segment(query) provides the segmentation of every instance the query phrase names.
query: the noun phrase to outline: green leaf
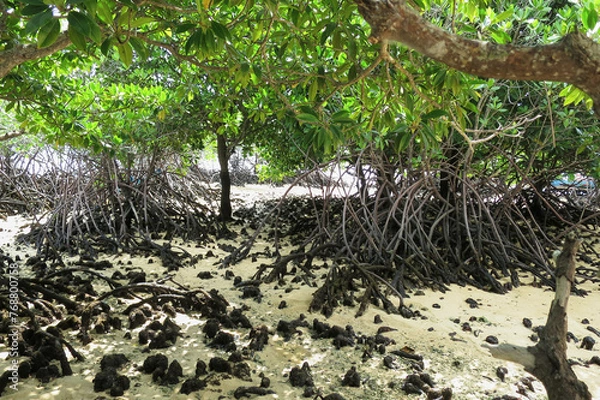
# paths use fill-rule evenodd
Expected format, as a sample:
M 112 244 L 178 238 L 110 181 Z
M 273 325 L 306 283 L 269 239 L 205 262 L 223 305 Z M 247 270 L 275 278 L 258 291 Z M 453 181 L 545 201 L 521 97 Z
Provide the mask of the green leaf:
M 334 49 L 340 49 L 343 47 L 342 42 L 343 44 L 342 32 L 339 30 L 334 30 L 332 37 L 332 44 L 331 44 Z M 352 41 L 348 44 L 348 55 L 350 59 L 355 59 L 356 57 L 355 58 L 356 53 L 352 50 L 355 50 L 351 47 Z
M 496 42 L 500 44 L 506 44 L 511 42 L 511 38 L 505 31 L 501 30 L 497 30 L 493 29 L 492 32 L 491 36 L 495 41 Z
M 98 4 L 97 0 L 84 0 L 83 2 L 85 6 L 88 11 L 90 16 L 95 17 L 97 13 Z
M 199 29 L 191 35 L 188 39 L 185 45 L 185 52 L 188 54 L 192 53 L 193 51 L 197 51 L 200 47 L 200 46 L 203 41 L 204 35 L 203 30 Z
M 25 29 L 25 33 L 26 35 L 35 33 L 43 26 L 49 23 L 53 19 L 53 15 L 51 9 L 46 8 L 44 12 L 34 15 L 27 23 Z
M 133 59 L 133 50 L 129 42 L 128 42 L 121 44 L 122 43 L 117 44 L 117 47 L 120 60 L 128 67 L 131 66 Z
M 352 64 L 348 71 L 348 82 L 352 82 L 355 78 L 356 79 L 358 72 L 357 73 L 357 68 L 355 64 Z
M 404 134 L 400 136 L 400 138 L 397 143 L 396 149 L 398 153 L 399 153 L 407 149 L 411 141 L 412 137 L 412 135 L 407 132 L 404 133 Z
M 513 17 L 514 13 L 514 7 L 511 5 L 508 9 L 492 18 L 492 23 L 496 24 L 502 22 L 507 19 Z
M 336 29 L 338 23 L 332 22 L 326 25 L 324 30 L 320 38 L 320 43 L 321 45 L 325 44 L 325 43 L 330 36 L 332 32 Z
M 98 18 L 104 23 L 110 25 L 112 25 L 112 23 L 114 19 L 113 13 L 113 9 L 109 6 L 107 2 L 102 2 L 98 4 L 97 13 Z
M 133 19 L 130 24 L 130 28 L 137 28 L 157 21 L 154 18 L 150 17 L 138 17 L 140 18 Z
M 318 117 L 318 115 L 313 108 L 307 105 L 303 105 L 298 108 L 300 109 L 302 113 L 305 113 L 310 114 L 316 117 Z
M 255 64 L 252 66 L 255 76 L 259 79 L 263 78 L 262 77 L 262 70 L 260 66 Z
M 76 31 L 82 35 L 91 39 L 99 45 L 102 40 L 102 36 L 101 31 L 99 27 L 94 20 L 85 14 L 75 11 L 69 12 L 68 18 L 69 27 Z
M 149 57 L 149 53 L 145 45 L 142 41 L 135 37 L 131 37 L 129 40 L 135 51 L 139 56 L 141 58 L 145 60 Z
M 309 87 L 308 96 L 310 101 L 314 101 L 317 95 L 319 87 L 318 81 L 314 79 Z
M 231 39 L 231 35 L 228 29 L 223 25 L 215 21 L 211 21 L 211 29 L 217 37 L 218 37 L 224 40 L 228 40 Z
M 333 114 L 331 118 L 333 122 L 341 124 L 353 124 L 355 123 L 354 119 L 351 118 L 349 112 L 345 110 L 341 110 Z
M 319 123 L 319 119 L 315 115 L 307 113 L 301 113 L 295 116 L 300 122 L 304 123 L 313 124 L 317 124 Z
M 137 11 L 138 7 L 132 0 L 121 0 L 121 2 L 132 9 Z
M 582 91 L 574 86 L 570 85 L 561 90 L 558 96 L 564 97 L 564 106 L 571 104 L 576 105 L 585 99 L 586 99 L 587 95 Z
M 203 50 L 210 53 L 216 53 L 217 49 L 217 41 L 214 32 L 210 29 L 208 29 L 205 33 L 203 40 L 202 47 Z
M 439 109 L 437 109 L 432 111 L 421 116 L 422 121 L 427 121 L 433 119 L 437 119 L 443 116 L 447 116 L 448 114 L 445 110 Z
M 91 26 L 89 18 L 84 14 L 76 11 L 72 11 L 68 14 L 67 19 L 69 24 L 69 28 L 71 28 L 86 37 L 90 37 L 91 31 Z
M 112 37 L 107 37 L 109 38 L 105 39 L 101 45 L 101 51 L 103 55 L 107 56 L 112 45 Z
M 598 14 L 593 4 L 589 4 L 588 7 L 584 8 L 582 12 L 582 21 L 583 25 L 587 30 L 591 30 L 594 29 L 598 21 Z
M 183 24 L 177 25 L 175 31 L 177 33 L 181 33 L 186 32 L 196 27 L 198 25 L 191 23 L 185 23 Z
M 45 25 L 41 27 L 38 33 L 37 39 L 37 43 L 39 48 L 44 48 L 49 46 L 55 42 L 58 37 L 60 33 L 60 23 L 57 19 L 53 19 Z
M 41 5 L 33 5 L 33 4 L 25 6 L 21 11 L 21 15 L 25 16 L 29 16 L 44 12 L 44 11 L 48 10 L 48 6 L 42 3 Z
M 480 111 L 476 104 L 475 104 L 472 102 L 468 101 L 464 103 L 463 106 L 465 109 L 470 111 L 474 113 L 479 113 Z
M 68 31 L 69 37 L 75 46 L 80 50 L 85 51 L 86 49 L 86 43 L 85 36 L 83 35 L 73 27 L 69 24 Z
M 100 28 L 96 23 L 96 22 L 92 20 L 91 23 L 91 30 L 90 37 L 96 44 L 100 44 L 102 41 L 102 33 Z

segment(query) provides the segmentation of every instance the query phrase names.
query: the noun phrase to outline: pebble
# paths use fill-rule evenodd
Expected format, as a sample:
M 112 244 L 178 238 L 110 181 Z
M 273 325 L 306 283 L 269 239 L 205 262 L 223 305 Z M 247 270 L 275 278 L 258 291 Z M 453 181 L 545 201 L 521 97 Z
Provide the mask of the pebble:
M 485 340 L 486 342 L 493 345 L 497 345 L 499 342 L 498 338 L 496 336 L 490 335 L 485 338 Z
M 595 344 L 595 340 L 590 336 L 586 336 L 582 339 L 581 344 L 581 346 L 580 347 L 587 350 L 593 350 L 593 348 Z
M 507 368 L 502 366 L 501 366 L 496 369 L 496 374 L 499 379 L 503 382 L 505 381 L 505 378 L 508 372 Z
M 360 375 L 357 371 L 355 366 L 352 366 L 345 374 L 343 379 L 342 380 L 342 386 L 356 387 L 360 387 L 361 379 Z

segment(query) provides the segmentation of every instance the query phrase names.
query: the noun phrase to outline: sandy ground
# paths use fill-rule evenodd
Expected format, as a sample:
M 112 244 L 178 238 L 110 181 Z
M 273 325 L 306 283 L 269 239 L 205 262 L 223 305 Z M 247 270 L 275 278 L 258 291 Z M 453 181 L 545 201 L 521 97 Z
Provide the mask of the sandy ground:
M 65 337 L 87 358 L 84 362 L 72 361 L 74 376 L 59 378 L 44 385 L 31 378 L 18 382 L 18 391 L 7 388 L 2 397 L 8 399 L 60 400 L 111 397 L 105 393 L 94 393 L 92 383 L 102 357 L 111 353 L 123 353 L 132 361 L 120 372 L 129 376 L 133 385 L 120 399 L 232 399 L 234 388 L 258 384 L 260 372 L 271 379 L 271 387 L 276 394 L 261 397 L 267 399 L 302 399 L 302 389 L 291 387 L 288 378 L 289 369 L 308 360 L 317 387 L 326 395 L 335 392 L 342 394 L 345 399 L 426 399 L 425 395 L 406 395 L 401 388 L 404 377 L 411 372 L 408 361 L 396 357 L 396 370 L 384 367 L 382 354 L 375 353 L 372 358 L 363 361 L 361 347 L 336 350 L 330 340 L 312 340 L 310 328 L 303 328 L 287 342 L 274 331 L 280 319 L 293 320 L 303 313 L 309 322 L 316 318 L 325 322 L 323 315 L 308 313 L 311 295 L 316 288 L 302 283 L 294 283 L 289 277 L 284 285 L 261 285 L 262 301 L 241 298 L 241 294 L 214 264 L 226 253 L 213 244 L 202 247 L 178 241 L 174 243 L 194 254 L 204 254 L 211 250 L 217 257 L 201 259 L 195 266 L 181 269 L 175 273 L 174 280 L 190 288 L 217 289 L 235 308 L 245 305 L 250 309 L 245 313 L 254 326 L 267 325 L 273 333 L 266 348 L 247 361 L 251 366 L 253 383 L 230 377 L 201 391 L 186 395 L 179 394 L 180 385 L 162 386 L 152 383 L 151 377 L 135 370 L 148 355 L 136 341 L 139 327 L 131 332 L 134 339 L 125 339 L 127 324 L 124 317 L 123 330 L 101 335 L 93 334 L 93 341 L 84 347 L 73 335 Z M 373 335 L 382 324 L 397 330 L 384 334 L 395 341 L 387 350 L 409 347 L 424 357 L 425 371 L 431 375 L 439 388 L 450 387 L 454 392 L 453 399 L 491 399 L 509 394 L 519 399 L 546 399 L 545 390 L 536 380 L 528 390 L 522 379 L 529 377 L 519 365 L 494 359 L 483 346 L 488 335 L 495 335 L 500 342 L 526 346 L 535 344 L 529 338 L 533 332 L 522 324 L 523 318 L 530 318 L 534 326 L 543 325 L 553 296 L 553 292 L 532 286 L 530 277 L 523 276 L 524 285 L 505 295 L 496 295 L 472 288 L 455 286 L 445 293 L 426 290 L 420 295 L 412 295 L 404 301 L 414 310 L 419 310 L 422 318 L 406 319 L 371 306 L 363 317 L 355 318 L 353 308 L 338 309 L 326 322 L 343 326 L 350 324 L 358 334 Z M 183 328 L 184 337 L 170 348 L 151 352 L 160 352 L 181 363 L 186 378 L 193 376 L 196 360 L 201 359 L 206 361 L 215 356 L 227 357 L 228 353 L 208 347 L 201 329 L 205 321 L 196 314 L 177 314 L 175 321 Z M 600 288 L 598 284 L 586 283 L 583 287 L 590 291 L 587 297 L 571 297 L 569 304 L 569 330 L 580 340 L 587 335 L 599 339 L 586 328 L 590 326 L 600 329 Z M 14 257 L 19 254 L 22 260 L 35 254 L 32 249 L 14 245 L 13 238 L 29 223 L 24 217 L 10 217 L 0 223 L 0 249 Z M 119 260 L 129 267 L 138 267 L 146 271 L 149 280 L 160 278 L 167 273 L 160 263 L 121 254 L 104 257 L 115 265 L 113 270 L 102 271 L 109 277 L 117 267 Z M 589 386 L 594 399 L 600 399 L 600 366 L 593 365 L 589 367 L 576 367 L 576 372 Z M 572 341 L 569 345 L 569 357 L 582 363 L 600 354 L 600 343 L 591 351 L 582 349 Z M 270 262 L 260 258 L 253 263 L 250 259 L 230 269 L 243 279 L 251 278 L 260 262 Z M 341 387 L 341 378 L 352 365 L 361 375 L 361 388 Z M 232 331 L 240 348 L 248 343 L 248 330 L 240 329 Z M 0 342 L 0 371 L 8 366 L 6 345 Z M 508 373 L 503 383 L 496 375 L 497 367 L 507 367 Z M 214 279 L 201 280 L 196 276 L 203 271 L 213 271 Z M 471 308 L 466 299 L 475 299 L 479 304 L 479 308 Z M 100 293 L 109 289 L 98 282 L 96 290 Z M 27 267 L 21 262 L 21 275 L 28 275 Z M 468 321 L 472 331 L 464 331 L 461 325 Z M 378 325 L 374 323 L 375 315 L 379 315 L 384 322 Z M 283 299 L 288 303 L 288 308 L 277 308 Z M 257 243 L 257 250 L 270 243 Z M 165 315 L 158 311 L 157 318 L 164 319 Z M 125 307 L 113 300 L 114 307 Z M 222 242 L 234 245 L 239 244 L 231 241 Z

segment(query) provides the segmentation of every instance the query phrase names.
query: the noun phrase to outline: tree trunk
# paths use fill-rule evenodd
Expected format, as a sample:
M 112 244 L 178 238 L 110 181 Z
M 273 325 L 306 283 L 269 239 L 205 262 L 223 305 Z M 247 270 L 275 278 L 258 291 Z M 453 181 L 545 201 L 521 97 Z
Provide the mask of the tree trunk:
M 456 200 L 457 178 L 459 173 L 460 167 L 459 163 L 462 161 L 461 155 L 452 140 L 449 140 L 448 145 L 443 150 L 444 154 L 443 155 L 446 161 L 445 166 L 440 172 L 440 196 L 445 200 L 456 206 Z
M 567 356 L 567 316 L 566 309 L 575 273 L 575 257 L 581 241 L 570 235 L 566 240 L 562 251 L 556 261 L 556 278 L 557 282 L 555 296 L 549 312 L 546 324 L 540 334 L 540 340 L 536 346 L 526 348 L 504 344 L 499 346 L 486 346 L 494 357 L 522 364 L 526 370 L 540 380 L 546 389 L 549 400 L 591 400 L 592 397 L 585 383 L 579 380 L 569 364 Z
M 231 181 L 229 167 L 229 163 L 230 153 L 227 147 L 226 137 L 221 134 L 217 134 L 217 151 L 220 168 L 221 197 L 220 202 L 220 217 L 222 221 L 230 221 L 232 218 L 231 193 Z

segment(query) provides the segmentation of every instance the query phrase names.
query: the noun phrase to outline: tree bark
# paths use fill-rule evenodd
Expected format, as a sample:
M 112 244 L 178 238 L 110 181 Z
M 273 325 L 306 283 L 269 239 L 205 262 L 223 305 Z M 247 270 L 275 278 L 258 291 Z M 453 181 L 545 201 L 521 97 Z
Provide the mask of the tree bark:
M 375 43 L 392 41 L 401 43 L 424 55 L 458 70 L 478 76 L 488 78 L 515 80 L 563 82 L 573 84 L 588 94 L 593 99 L 595 113 L 600 116 L 600 44 L 578 32 L 568 34 L 556 43 L 531 47 L 499 44 L 488 42 L 468 39 L 446 31 L 426 20 L 404 0 L 355 0 L 359 11 L 372 28 L 371 41 Z
M 52 54 L 65 48 L 71 44 L 71 40 L 66 32 L 60 35 L 54 43 L 47 47 L 39 48 L 35 45 L 24 45 L 20 44 L 10 49 L 0 52 L 0 79 L 4 78 L 13 68 L 25 62 L 39 59 Z
M 217 151 L 220 168 L 221 197 L 220 202 L 220 217 L 222 221 L 230 221 L 232 218 L 231 193 L 231 181 L 229 167 L 229 162 L 230 154 L 225 136 L 221 134 L 217 134 Z
M 585 383 L 579 380 L 569 364 L 567 356 L 567 337 L 568 329 L 566 308 L 575 274 L 575 257 L 581 241 L 570 235 L 566 240 L 562 250 L 556 262 L 556 269 L 555 273 L 557 282 L 555 296 L 549 312 L 546 324 L 540 333 L 540 340 L 536 346 L 526 348 L 512 345 L 486 346 L 494 357 L 518 363 L 524 366 L 526 371 L 530 373 L 540 380 L 546 389 L 549 400 L 591 400 L 592 397 Z

